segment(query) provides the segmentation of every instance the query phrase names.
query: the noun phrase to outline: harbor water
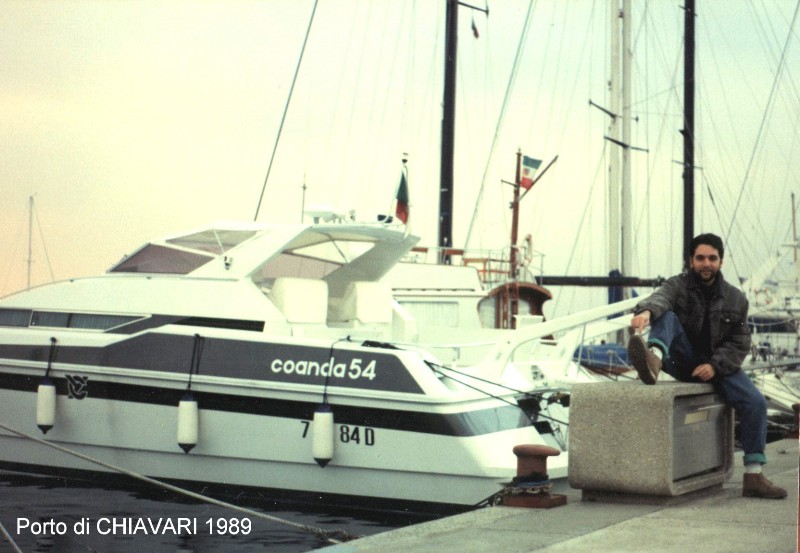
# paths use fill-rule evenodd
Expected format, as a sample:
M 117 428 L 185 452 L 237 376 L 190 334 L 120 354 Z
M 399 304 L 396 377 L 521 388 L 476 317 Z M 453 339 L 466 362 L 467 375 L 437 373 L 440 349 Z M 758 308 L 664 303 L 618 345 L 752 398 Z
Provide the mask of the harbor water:
M 323 537 L 296 527 L 242 513 L 225 507 L 199 502 L 162 490 L 109 487 L 77 480 L 4 472 L 0 472 L 0 522 L 18 548 L 25 553 L 41 552 L 64 553 L 138 553 L 144 551 L 152 553 L 293 553 L 308 551 L 332 544 Z M 299 525 L 326 531 L 342 531 L 352 536 L 366 536 L 430 519 L 402 513 L 343 512 L 331 510 L 299 510 L 267 500 L 260 502 L 249 499 L 246 508 Z M 0 553 L 16 551 L 12 544 L 0 539 Z M 237 504 L 236 499 L 226 498 L 230 503 Z

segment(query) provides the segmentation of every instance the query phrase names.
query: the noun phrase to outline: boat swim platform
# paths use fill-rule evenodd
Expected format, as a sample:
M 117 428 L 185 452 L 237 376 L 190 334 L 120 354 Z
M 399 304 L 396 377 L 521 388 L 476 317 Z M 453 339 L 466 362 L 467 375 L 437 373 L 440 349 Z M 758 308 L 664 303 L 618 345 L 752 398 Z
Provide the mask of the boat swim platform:
M 720 485 L 670 498 L 660 503 L 643 498 L 639 501 L 631 500 L 631 494 L 619 502 L 610 497 L 600 501 L 584 500 L 580 489 L 556 490 L 567 495 L 567 505 L 547 509 L 535 509 L 501 506 L 484 508 L 457 515 L 389 531 L 317 550 L 326 553 L 414 553 L 433 552 L 484 553 L 488 551 L 507 553 L 639 553 L 643 552 L 680 553 L 699 551 L 706 553 L 797 553 L 798 544 L 798 439 L 787 439 L 767 444 L 768 461 L 762 471 L 772 482 L 788 490 L 787 499 L 775 500 L 742 497 L 743 464 L 741 451 L 735 455 L 733 475 L 728 481 Z

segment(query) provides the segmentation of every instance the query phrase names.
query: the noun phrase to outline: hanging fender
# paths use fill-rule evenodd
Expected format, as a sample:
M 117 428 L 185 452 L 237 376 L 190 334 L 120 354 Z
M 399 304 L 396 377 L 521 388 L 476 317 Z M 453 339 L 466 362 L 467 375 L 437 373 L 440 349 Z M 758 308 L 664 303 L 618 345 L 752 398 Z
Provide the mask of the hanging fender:
M 188 454 L 198 443 L 199 427 L 199 408 L 198 403 L 191 392 L 187 391 L 180 401 L 178 407 L 177 438 L 178 445 L 183 449 L 184 453 Z
M 328 404 L 322 404 L 315 412 L 313 416 L 312 427 L 312 454 L 316 462 L 323 468 L 332 460 L 334 451 L 334 416 Z
M 36 423 L 40 430 L 45 434 L 54 426 L 55 418 L 56 396 L 56 387 L 52 380 L 48 377 L 44 377 L 38 386 L 37 392 L 36 411 Z
M 39 385 L 37 390 L 36 411 L 36 423 L 40 430 L 45 434 L 54 426 L 55 419 L 56 399 L 56 388 L 54 383 L 49 377 L 53 361 L 55 360 L 57 345 L 57 339 L 51 336 L 48 358 L 48 362 L 45 374 Z

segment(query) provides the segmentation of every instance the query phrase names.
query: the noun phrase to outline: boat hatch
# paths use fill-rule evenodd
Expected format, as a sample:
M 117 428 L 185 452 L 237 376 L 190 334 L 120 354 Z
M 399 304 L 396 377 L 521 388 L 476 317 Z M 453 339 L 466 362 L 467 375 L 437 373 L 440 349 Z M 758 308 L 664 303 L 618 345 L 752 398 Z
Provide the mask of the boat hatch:
M 351 238 L 334 238 L 326 234 L 313 232 L 306 232 L 291 243 L 279 254 L 260 267 L 253 275 L 253 281 L 260 286 L 270 287 L 278 277 L 293 277 L 313 279 L 323 279 L 336 270 L 368 252 L 374 247 L 375 243 L 360 236 L 356 239 Z
M 251 238 L 256 234 L 256 230 L 207 229 L 203 231 L 166 240 L 167 243 L 194 250 L 204 251 L 217 255 L 222 255 L 234 247 Z

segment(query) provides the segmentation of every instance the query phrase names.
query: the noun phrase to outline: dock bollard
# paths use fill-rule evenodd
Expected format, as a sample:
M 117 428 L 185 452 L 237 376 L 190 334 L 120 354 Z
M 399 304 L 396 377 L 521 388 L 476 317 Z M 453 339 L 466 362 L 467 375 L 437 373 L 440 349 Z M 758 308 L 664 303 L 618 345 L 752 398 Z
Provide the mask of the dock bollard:
M 555 448 L 543 445 L 522 444 L 514 447 L 513 452 L 517 457 L 517 476 L 503 493 L 500 504 L 506 506 L 536 508 L 550 508 L 564 505 L 568 502 L 565 494 L 551 494 L 552 485 L 547 474 L 547 457 L 560 455 L 560 451 Z

